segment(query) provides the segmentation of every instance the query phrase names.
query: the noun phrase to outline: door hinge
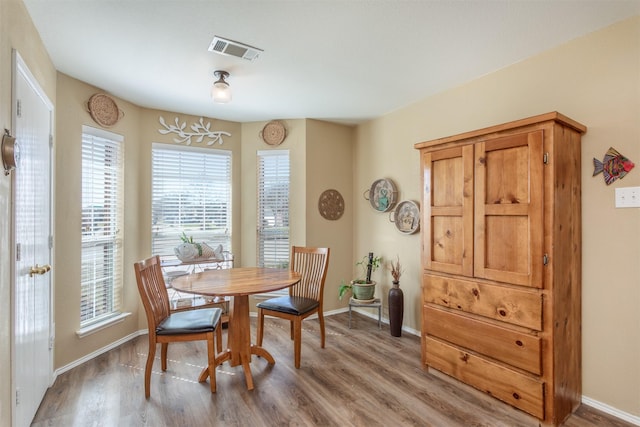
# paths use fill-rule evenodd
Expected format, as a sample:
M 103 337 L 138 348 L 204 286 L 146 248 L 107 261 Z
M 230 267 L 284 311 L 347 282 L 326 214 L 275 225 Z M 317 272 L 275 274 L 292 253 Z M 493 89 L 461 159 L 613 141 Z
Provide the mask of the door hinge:
M 543 265 L 548 265 L 549 259 L 548 255 L 546 254 L 544 254 L 543 257 Z
M 16 261 L 21 261 L 21 245 L 20 243 L 16 243 Z
M 49 249 L 53 249 L 53 245 L 54 241 L 53 242 L 53 237 L 51 234 L 48 239 Z
M 49 142 L 50 148 L 53 148 L 53 135 L 50 134 L 49 137 Z
M 16 405 L 20 404 L 20 390 L 18 389 L 16 389 L 15 399 Z
M 544 164 L 548 164 L 548 156 L 549 158 L 548 152 L 545 152 L 543 155 L 543 162 Z
M 55 337 L 51 336 L 49 338 L 49 350 L 52 350 L 54 347 L 54 338 Z
M 16 113 L 17 117 L 21 118 L 21 109 L 22 111 L 21 105 L 21 101 L 22 100 L 18 99 L 16 105 Z

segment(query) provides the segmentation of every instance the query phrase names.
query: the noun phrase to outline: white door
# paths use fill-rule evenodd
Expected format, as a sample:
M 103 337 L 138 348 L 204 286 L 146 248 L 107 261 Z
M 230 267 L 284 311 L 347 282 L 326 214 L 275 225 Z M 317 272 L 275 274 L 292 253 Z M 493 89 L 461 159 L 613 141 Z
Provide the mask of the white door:
M 50 243 L 51 229 L 51 143 L 53 106 L 39 86 L 18 54 L 14 51 L 14 80 L 13 95 L 14 135 L 19 146 L 20 160 L 14 174 L 13 198 L 14 240 L 14 290 L 13 294 L 14 332 L 13 374 L 15 394 L 13 424 L 18 427 L 29 426 L 51 381 L 52 375 L 52 314 L 52 274 L 49 270 L 52 262 Z

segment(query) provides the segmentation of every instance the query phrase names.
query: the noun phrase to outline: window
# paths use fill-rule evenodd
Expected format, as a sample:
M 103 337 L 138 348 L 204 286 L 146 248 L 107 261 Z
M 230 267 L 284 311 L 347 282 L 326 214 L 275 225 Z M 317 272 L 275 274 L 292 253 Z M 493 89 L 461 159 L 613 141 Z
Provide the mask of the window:
M 271 150 L 269 151 L 258 151 L 258 209 L 257 264 L 261 267 L 275 267 L 284 268 L 288 267 L 290 251 L 289 242 L 289 197 L 290 171 L 289 150 Z
M 159 144 L 153 144 L 152 151 L 152 253 L 165 257 L 174 256 L 174 248 L 181 243 L 180 238 L 183 232 L 197 242 L 205 242 L 214 248 L 221 244 L 224 250 L 231 252 L 232 188 L 231 159 L 231 151 Z
M 122 225 L 123 221 L 123 138 L 119 135 L 89 127 L 83 126 L 82 144 L 82 225 L 81 284 L 81 328 L 85 328 L 120 314 L 123 277 Z

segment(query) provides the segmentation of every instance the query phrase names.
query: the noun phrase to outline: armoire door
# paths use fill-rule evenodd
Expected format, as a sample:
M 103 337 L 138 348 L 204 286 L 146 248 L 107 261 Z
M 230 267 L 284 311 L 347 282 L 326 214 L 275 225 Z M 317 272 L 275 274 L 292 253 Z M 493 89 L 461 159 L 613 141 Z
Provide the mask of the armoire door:
M 473 184 L 474 180 L 473 163 L 473 145 L 464 146 L 423 153 L 423 167 L 424 199 L 423 220 L 424 228 L 423 237 L 424 269 L 468 276 L 473 276 Z
M 544 166 L 543 145 L 543 130 L 534 131 L 485 140 L 475 143 L 475 226 L 474 273 L 475 277 L 537 288 L 542 288 L 543 242 L 543 170 Z

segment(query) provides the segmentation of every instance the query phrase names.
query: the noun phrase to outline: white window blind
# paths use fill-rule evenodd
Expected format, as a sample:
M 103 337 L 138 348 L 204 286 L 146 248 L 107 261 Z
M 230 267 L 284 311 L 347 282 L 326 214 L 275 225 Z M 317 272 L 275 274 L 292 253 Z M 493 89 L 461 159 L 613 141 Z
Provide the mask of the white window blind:
M 123 217 L 123 157 L 122 136 L 108 132 L 83 126 L 82 144 L 82 225 L 81 284 L 81 328 L 106 320 L 113 316 L 120 314 L 123 277 L 122 229 Z
M 230 151 L 160 144 L 155 143 L 152 148 L 152 253 L 165 257 L 174 256 L 174 248 L 181 243 L 180 237 L 183 232 L 197 242 L 204 242 L 214 248 L 221 244 L 224 250 L 231 252 L 232 186 L 232 156 Z
M 289 244 L 289 203 L 290 169 L 289 150 L 270 150 L 268 151 L 258 151 L 258 191 L 257 258 L 257 264 L 261 267 L 270 267 L 287 268 L 289 264 L 290 249 Z

